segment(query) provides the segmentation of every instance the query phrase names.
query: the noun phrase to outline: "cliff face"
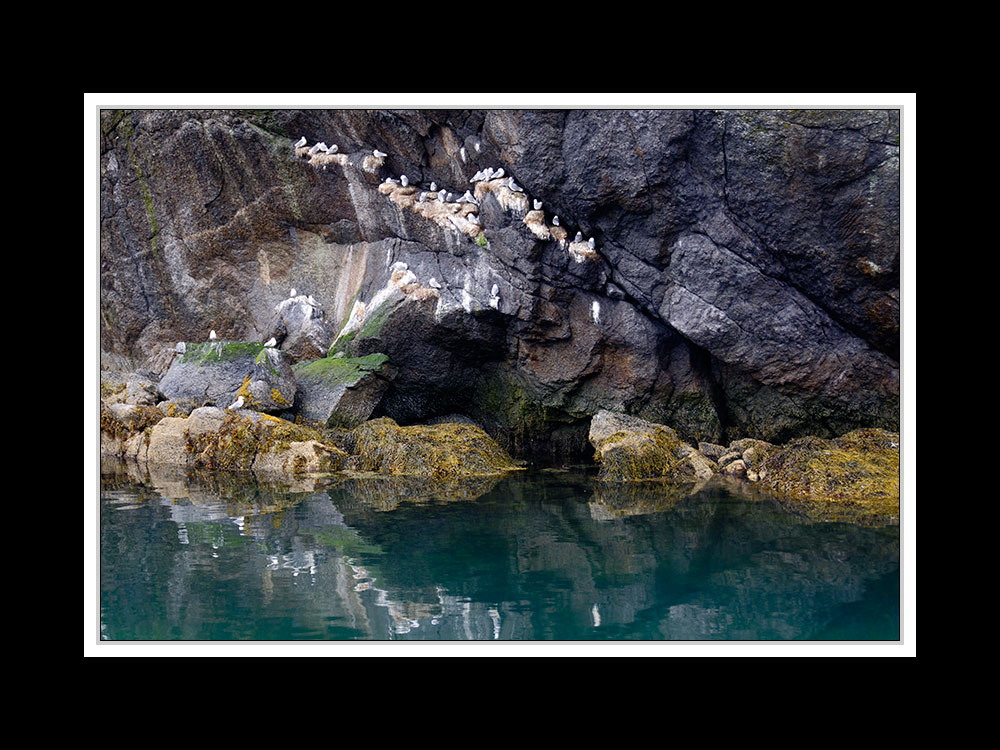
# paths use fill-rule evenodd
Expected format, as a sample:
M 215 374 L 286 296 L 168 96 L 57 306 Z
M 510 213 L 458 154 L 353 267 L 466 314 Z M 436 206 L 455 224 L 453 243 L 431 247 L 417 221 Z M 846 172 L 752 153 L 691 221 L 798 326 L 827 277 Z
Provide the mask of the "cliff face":
M 334 332 L 406 267 L 406 288 L 424 290 L 368 344 L 390 358 L 399 370 L 378 411 L 406 425 L 456 411 L 470 415 L 515 452 L 585 450 L 589 417 L 603 408 L 671 425 L 686 439 L 720 442 L 746 436 L 779 442 L 801 435 L 835 436 L 858 427 L 899 428 L 899 132 L 897 111 L 690 111 L 682 110 L 494 111 L 243 111 L 105 111 L 101 119 L 101 351 L 156 358 L 179 341 L 204 341 L 211 328 L 223 339 L 262 341 L 270 335 L 275 305 L 296 291 L 314 298 Z M 300 139 L 339 147 L 327 156 L 293 146 Z M 504 168 L 503 180 L 469 182 L 485 168 Z M 451 205 L 468 189 L 479 203 Z M 431 182 L 453 197 L 438 203 Z M 406 175 L 409 187 L 384 181 Z

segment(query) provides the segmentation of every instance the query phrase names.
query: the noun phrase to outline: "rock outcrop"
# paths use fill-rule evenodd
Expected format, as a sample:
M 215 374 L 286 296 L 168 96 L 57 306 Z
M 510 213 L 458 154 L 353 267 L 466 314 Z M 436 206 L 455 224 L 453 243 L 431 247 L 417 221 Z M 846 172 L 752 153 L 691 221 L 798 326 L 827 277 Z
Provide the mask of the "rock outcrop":
M 861 427 L 899 427 L 899 120 L 897 111 L 739 111 L 735 110 L 435 111 L 304 110 L 242 111 L 108 110 L 101 120 L 101 286 L 102 352 L 162 362 L 175 342 L 200 340 L 211 327 L 231 341 L 263 341 L 272 336 L 292 362 L 325 357 L 327 342 L 339 338 L 348 357 L 384 353 L 398 370 L 379 407 L 403 425 L 462 410 L 514 453 L 586 455 L 589 419 L 605 409 L 673 426 L 686 441 L 724 444 L 746 437 L 777 443 L 805 435 L 832 437 Z M 309 314 L 274 317 L 292 287 L 309 301 Z M 352 340 L 343 340 L 361 307 L 370 308 Z M 338 149 L 315 149 L 320 140 Z

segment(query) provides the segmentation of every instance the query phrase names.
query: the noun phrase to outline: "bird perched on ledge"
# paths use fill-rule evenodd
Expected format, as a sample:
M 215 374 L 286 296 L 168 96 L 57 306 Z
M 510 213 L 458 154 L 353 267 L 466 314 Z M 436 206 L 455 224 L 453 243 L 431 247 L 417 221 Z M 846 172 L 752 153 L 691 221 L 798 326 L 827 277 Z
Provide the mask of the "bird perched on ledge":
M 303 136 L 300 140 L 295 143 L 294 146 L 295 148 L 299 148 L 306 145 L 307 141 L 307 139 Z

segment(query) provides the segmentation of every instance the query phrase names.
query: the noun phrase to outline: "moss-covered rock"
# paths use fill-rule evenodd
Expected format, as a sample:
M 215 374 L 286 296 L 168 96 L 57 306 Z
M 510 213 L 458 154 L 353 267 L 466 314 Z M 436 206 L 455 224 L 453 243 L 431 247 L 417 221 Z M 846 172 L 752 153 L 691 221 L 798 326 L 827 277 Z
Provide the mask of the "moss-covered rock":
M 324 424 L 329 427 L 354 428 L 370 418 L 388 387 L 394 372 L 385 354 L 373 354 L 361 357 L 327 357 L 298 363 L 292 367 L 298 386 L 296 409 L 303 418 Z
M 253 342 L 211 341 L 186 344 L 185 353 L 175 359 L 159 384 L 159 390 L 168 399 L 191 399 L 202 405 L 228 406 L 242 396 L 244 408 L 271 413 L 289 410 L 294 402 L 297 386 L 288 356 L 278 350 Z
M 472 424 L 454 423 L 435 425 L 400 426 L 390 418 L 385 417 L 367 422 L 352 431 L 357 452 L 356 465 L 360 470 L 389 475 L 411 475 L 441 478 L 451 477 L 495 475 L 519 469 L 507 453 L 480 428 Z
M 769 451 L 759 467 L 759 485 L 791 500 L 824 509 L 824 517 L 831 518 L 830 510 L 841 510 L 845 517 L 863 515 L 882 518 L 899 518 L 899 434 L 875 428 L 854 431 L 832 440 L 810 437 L 797 439 Z
M 595 414 L 591 423 L 589 438 L 596 451 L 595 459 L 600 466 L 599 479 L 606 481 L 633 481 L 653 479 L 663 479 L 685 481 L 697 481 L 710 478 L 717 470 L 715 464 L 681 440 L 673 429 L 632 416 L 605 410 Z

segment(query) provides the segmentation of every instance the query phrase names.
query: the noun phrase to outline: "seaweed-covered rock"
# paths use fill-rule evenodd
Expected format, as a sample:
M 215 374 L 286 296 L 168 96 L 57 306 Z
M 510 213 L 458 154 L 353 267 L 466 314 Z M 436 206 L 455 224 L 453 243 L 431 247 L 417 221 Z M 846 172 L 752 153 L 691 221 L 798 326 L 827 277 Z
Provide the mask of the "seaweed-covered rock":
M 624 414 L 604 410 L 597 413 L 592 419 L 589 438 L 596 451 L 595 458 L 600 466 L 599 479 L 606 481 L 632 481 L 650 479 L 665 479 L 691 481 L 707 479 L 715 473 L 716 466 L 695 449 L 681 441 L 676 432 L 669 427 Z
M 292 367 L 298 386 L 298 393 L 295 406 L 298 413 L 306 419 L 323 423 L 329 427 L 354 428 L 370 418 L 381 400 L 393 374 L 393 369 L 385 354 L 372 354 L 362 357 L 327 357 L 297 363 Z
M 760 465 L 760 486 L 791 498 L 821 505 L 840 505 L 845 510 L 899 518 L 899 434 L 871 427 L 854 431 L 832 440 L 809 437 L 794 440 L 785 445 L 772 449 Z
M 276 413 L 290 409 L 294 402 L 297 388 L 289 359 L 282 351 L 253 342 L 212 341 L 203 343 L 187 344 L 185 353 L 175 359 L 159 384 L 159 390 L 168 399 L 191 399 L 203 405 L 229 406 L 239 397 L 243 397 L 243 407 L 263 412 Z
M 290 474 L 337 471 L 346 457 L 344 453 L 324 440 L 315 430 L 273 416 L 246 410 L 230 412 L 214 407 L 203 407 L 193 410 L 189 417 L 162 418 L 146 435 L 137 435 L 128 442 L 126 455 L 142 464 L 169 465 L 248 472 Z
M 481 429 L 472 424 L 454 423 L 435 425 L 399 426 L 392 418 L 384 417 L 364 423 L 353 431 L 357 453 L 356 464 L 359 469 L 387 475 L 414 475 L 440 478 L 451 477 L 496 475 L 519 468 L 505 451 Z

